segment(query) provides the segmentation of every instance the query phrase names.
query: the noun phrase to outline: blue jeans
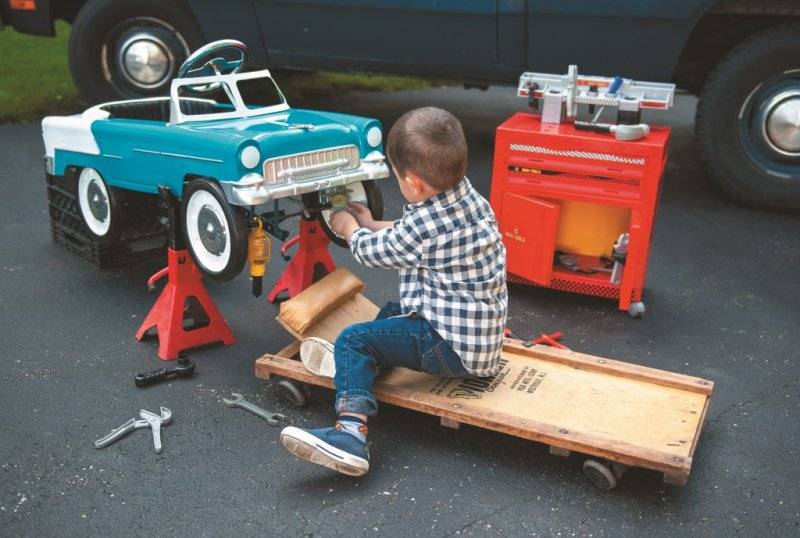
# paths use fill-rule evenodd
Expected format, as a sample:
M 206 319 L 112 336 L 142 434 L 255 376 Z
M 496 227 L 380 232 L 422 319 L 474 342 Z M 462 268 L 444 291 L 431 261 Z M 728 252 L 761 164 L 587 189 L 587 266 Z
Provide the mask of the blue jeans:
M 337 391 L 335 407 L 338 414 L 345 412 L 363 414 L 371 417 L 377 414 L 377 403 L 372 392 L 373 383 L 380 368 L 398 366 L 445 377 L 462 377 L 468 375 L 459 357 L 452 348 L 425 319 L 416 314 L 401 315 L 400 304 L 389 302 L 381 309 L 376 320 L 352 325 L 346 328 L 336 340 L 334 354 L 336 367 L 334 380 Z

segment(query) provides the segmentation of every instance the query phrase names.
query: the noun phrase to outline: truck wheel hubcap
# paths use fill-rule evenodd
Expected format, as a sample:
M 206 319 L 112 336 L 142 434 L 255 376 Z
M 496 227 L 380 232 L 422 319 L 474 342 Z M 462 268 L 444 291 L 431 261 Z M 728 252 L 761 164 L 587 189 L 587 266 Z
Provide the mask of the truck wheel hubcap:
M 156 85 L 162 82 L 172 70 L 174 66 L 174 58 L 169 49 L 160 39 L 149 33 L 141 32 L 130 36 L 120 47 L 120 63 L 124 75 L 137 85 L 148 86 Z
M 800 90 L 782 92 L 771 99 L 768 105 L 764 130 L 766 140 L 774 150 L 788 156 L 795 156 L 800 155 Z

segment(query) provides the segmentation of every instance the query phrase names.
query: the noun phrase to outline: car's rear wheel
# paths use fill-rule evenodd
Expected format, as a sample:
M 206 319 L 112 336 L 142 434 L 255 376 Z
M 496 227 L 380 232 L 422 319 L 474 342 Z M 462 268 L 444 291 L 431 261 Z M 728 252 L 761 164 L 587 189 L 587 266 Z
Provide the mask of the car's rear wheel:
M 717 66 L 704 86 L 697 112 L 696 130 L 710 176 L 720 187 L 737 200 L 755 205 L 794 209 L 800 209 L 800 25 L 793 24 L 768 29 L 746 40 L 736 47 Z
M 80 170 L 75 181 L 75 193 L 82 219 L 87 228 L 94 238 L 103 241 L 111 241 L 117 237 L 120 231 L 121 207 L 118 194 L 114 189 L 108 186 L 98 171 L 89 167 Z
M 316 217 L 329 239 L 340 247 L 348 248 L 348 241 L 334 233 L 329 224 L 331 215 L 338 209 L 342 209 L 350 203 L 361 203 L 370 209 L 373 219 L 378 220 L 383 219 L 383 200 L 381 192 L 373 180 L 367 180 L 362 182 L 349 184 L 345 186 L 331 188 L 303 195 L 303 205 L 314 212 Z
M 88 100 L 93 102 L 161 95 L 166 95 L 171 79 L 190 52 L 202 43 L 202 37 L 191 15 L 182 9 L 178 3 L 155 0 L 90 0 L 79 12 L 73 24 L 70 40 L 70 67 L 77 87 Z
M 217 183 L 206 179 L 198 179 L 190 183 L 185 190 L 182 202 L 182 223 L 188 246 L 194 261 L 203 272 L 213 278 L 224 281 L 229 281 L 241 273 L 246 259 L 247 251 L 247 221 L 243 210 L 228 203 L 223 192 Z

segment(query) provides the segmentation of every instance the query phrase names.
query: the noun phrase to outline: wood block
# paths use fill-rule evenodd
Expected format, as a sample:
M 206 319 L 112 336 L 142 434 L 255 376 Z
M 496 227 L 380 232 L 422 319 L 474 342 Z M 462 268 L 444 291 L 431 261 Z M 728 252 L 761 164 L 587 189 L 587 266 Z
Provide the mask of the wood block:
M 446 417 L 442 417 L 441 416 L 440 421 L 441 426 L 454 429 L 459 429 L 461 425 L 461 423 L 455 420 Z
M 549 447 L 549 453 L 552 455 L 563 457 L 568 457 L 571 455 L 571 451 L 569 450 L 558 447 L 551 445 Z

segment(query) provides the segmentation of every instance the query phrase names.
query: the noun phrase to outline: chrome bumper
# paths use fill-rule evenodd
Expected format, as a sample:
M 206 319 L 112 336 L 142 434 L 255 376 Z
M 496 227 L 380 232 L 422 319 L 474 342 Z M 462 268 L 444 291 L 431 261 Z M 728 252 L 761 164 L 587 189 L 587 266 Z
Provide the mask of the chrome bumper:
M 228 200 L 232 205 L 247 206 L 252 206 L 264 204 L 273 200 L 322 190 L 327 188 L 341 186 L 362 181 L 385 178 L 389 176 L 389 169 L 385 161 L 362 161 L 358 168 L 344 172 L 305 180 L 266 184 L 262 175 L 255 173 L 248 174 L 237 182 L 219 182 Z

